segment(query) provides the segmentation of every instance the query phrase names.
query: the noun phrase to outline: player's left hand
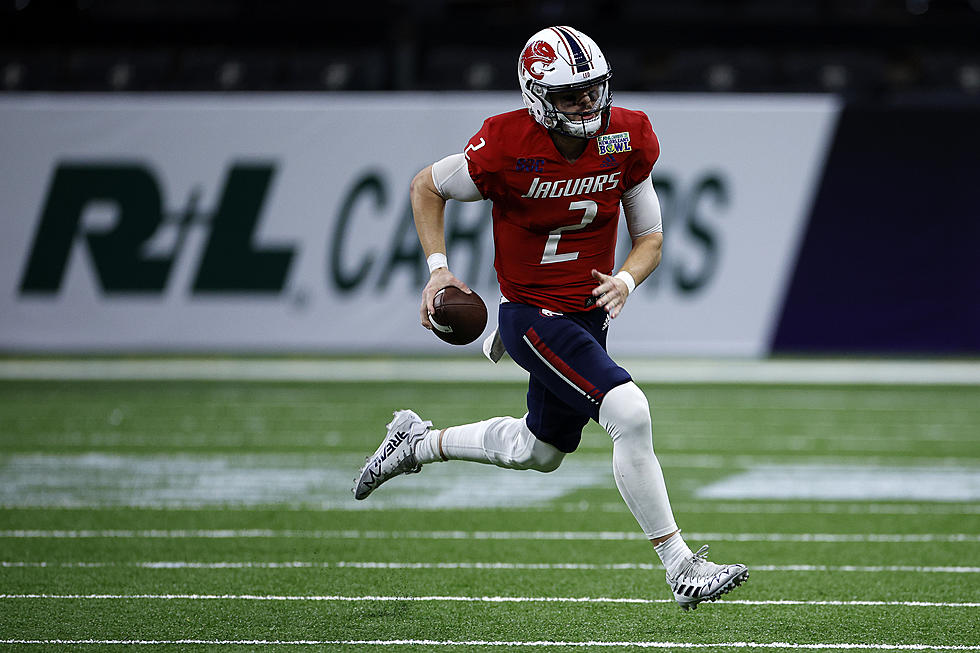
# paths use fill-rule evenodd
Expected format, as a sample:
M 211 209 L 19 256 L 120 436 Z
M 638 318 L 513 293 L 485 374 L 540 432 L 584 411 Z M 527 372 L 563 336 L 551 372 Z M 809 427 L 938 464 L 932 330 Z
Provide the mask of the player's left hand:
M 591 274 L 598 283 L 597 287 L 592 290 L 592 294 L 596 299 L 596 305 L 600 306 L 609 314 L 610 318 L 616 318 L 622 310 L 628 297 L 629 293 L 626 283 L 620 279 L 610 275 L 604 274 L 592 268 Z

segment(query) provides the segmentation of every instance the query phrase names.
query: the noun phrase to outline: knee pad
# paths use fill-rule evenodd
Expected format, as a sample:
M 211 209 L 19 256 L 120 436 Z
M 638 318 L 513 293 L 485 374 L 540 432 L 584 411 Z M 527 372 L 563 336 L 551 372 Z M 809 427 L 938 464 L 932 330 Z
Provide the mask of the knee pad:
M 631 381 L 620 385 L 607 392 L 600 407 L 599 414 L 599 423 L 609 434 L 614 441 L 626 437 L 640 437 L 649 438 L 652 433 L 652 423 L 649 405 L 646 397 L 636 384 Z
M 545 472 L 551 472 L 558 468 L 565 454 L 553 446 L 537 439 L 526 424 L 526 416 L 520 420 L 508 416 L 485 421 L 486 427 L 482 440 L 483 448 L 488 461 L 501 467 L 524 470 L 529 469 Z
M 527 425 L 526 418 L 519 420 L 520 430 L 519 438 L 521 442 L 520 453 L 517 461 L 523 469 L 529 469 L 546 473 L 554 471 L 560 466 L 565 454 L 552 445 L 536 438 Z
M 532 435 L 533 440 L 528 461 L 530 469 L 546 473 L 554 471 L 560 466 L 565 454 L 552 445 L 539 440 Z

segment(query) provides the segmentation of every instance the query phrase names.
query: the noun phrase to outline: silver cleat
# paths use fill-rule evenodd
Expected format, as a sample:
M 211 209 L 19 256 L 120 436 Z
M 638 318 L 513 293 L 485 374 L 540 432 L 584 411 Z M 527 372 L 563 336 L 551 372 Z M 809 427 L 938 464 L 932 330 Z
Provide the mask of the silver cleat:
M 375 489 L 388 480 L 402 474 L 420 472 L 422 467 L 415 456 L 414 445 L 422 438 L 432 425 L 431 421 L 423 421 L 417 414 L 410 410 L 395 411 L 393 421 L 387 425 L 387 434 L 378 449 L 366 459 L 366 463 L 361 469 L 352 489 L 355 499 L 362 500 L 368 497 Z
M 749 575 L 749 569 L 743 564 L 720 565 L 707 561 L 706 556 L 709 546 L 705 544 L 695 553 L 681 570 L 673 578 L 668 574 L 666 578 L 680 607 L 685 610 L 696 609 L 699 603 L 705 601 L 714 601 L 746 581 Z

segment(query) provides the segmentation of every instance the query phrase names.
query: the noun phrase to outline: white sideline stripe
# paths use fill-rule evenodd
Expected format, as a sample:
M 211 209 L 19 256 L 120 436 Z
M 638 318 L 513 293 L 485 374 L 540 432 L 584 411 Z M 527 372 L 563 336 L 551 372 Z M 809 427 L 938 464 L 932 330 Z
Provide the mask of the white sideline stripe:
M 849 514 L 858 515 L 873 514 L 896 515 L 980 515 L 980 504 L 973 503 L 953 504 L 925 503 L 917 504 L 901 504 L 868 502 L 860 504 L 840 504 L 811 501 L 801 501 L 790 504 L 755 503 L 746 501 L 722 503 L 673 503 L 675 512 L 704 514 L 725 513 L 764 514 Z M 230 503 L 151 502 L 135 500 L 125 505 L 142 509 L 165 511 L 214 510 L 217 506 L 226 511 L 248 511 L 256 509 L 254 504 Z M 580 501 L 576 502 L 523 506 L 515 509 L 527 512 L 603 512 L 622 514 L 625 509 L 623 502 L 606 502 L 600 503 Z M 345 500 L 343 504 L 328 501 L 297 503 L 278 503 L 273 506 L 276 511 L 352 511 L 366 509 L 359 504 Z M 102 509 L 106 507 L 105 502 L 94 502 L 73 501 L 27 507 L 53 507 L 64 510 L 81 510 Z M 24 508 L 26 503 L 0 503 L 0 511 Z M 717 467 L 717 464 L 707 465 L 704 467 Z M 263 508 L 266 504 L 256 504 Z
M 256 529 L 144 530 L 42 530 L 16 529 L 12 530 L 0 530 L 0 538 L 32 538 L 55 539 L 92 538 L 160 538 L 164 539 L 197 538 L 227 539 L 238 538 L 376 539 L 493 540 L 643 541 L 648 540 L 643 533 L 611 531 L 386 531 L 330 530 L 313 531 Z M 980 534 L 835 534 L 824 533 L 804 534 L 782 533 L 688 533 L 686 539 L 737 542 L 860 543 L 896 543 L 953 542 L 972 543 L 980 542 Z
M 443 359 L 427 356 L 410 359 L 388 359 L 254 360 L 227 358 L 203 359 L 155 359 L 38 360 L 25 358 L 0 361 L 0 379 L 101 380 L 253 380 L 276 381 L 400 381 L 423 382 L 439 381 L 524 382 L 527 374 L 516 365 L 491 365 L 482 359 Z M 620 361 L 638 383 L 776 383 L 917 385 L 945 384 L 980 385 L 980 364 L 970 361 L 878 361 L 829 360 L 813 361 L 776 360 L 625 358 Z
M 390 596 L 382 595 L 370 596 L 314 595 L 190 594 L 63 594 L 25 593 L 21 594 L 0 594 L 0 600 L 44 599 L 49 600 L 192 600 L 211 601 L 220 600 L 290 602 L 449 602 L 478 603 L 569 603 L 654 604 L 675 603 L 675 599 L 656 599 L 621 597 L 535 597 L 489 596 Z M 980 608 L 980 602 L 879 601 L 863 600 L 732 600 L 719 601 L 716 605 L 785 606 L 892 606 L 909 607 Z
M 980 650 L 980 646 L 974 645 L 886 644 L 841 643 L 824 643 L 808 644 L 781 642 L 764 643 L 754 642 L 732 642 L 710 643 L 637 641 L 512 641 L 472 640 L 420 640 L 414 639 L 380 640 L 215 640 L 193 639 L 155 640 L 102 640 L 94 639 L 76 640 L 54 639 L 0 639 L 1 644 L 40 645 L 224 645 L 241 646 L 356 646 L 474 646 L 519 647 L 620 648 L 628 647 L 666 649 L 733 648 L 832 650 L 949 650 L 958 651 Z
M 676 513 L 717 513 L 782 514 L 893 514 L 901 515 L 940 514 L 980 514 L 980 504 L 973 503 L 949 504 L 926 503 L 912 504 L 879 503 L 870 501 L 857 504 L 846 504 L 805 501 L 790 503 L 753 503 L 744 501 L 727 503 L 683 502 L 674 504 Z M 611 502 L 591 505 L 587 502 L 579 502 L 586 504 L 579 509 L 584 512 L 596 508 L 605 512 L 622 512 L 622 502 Z M 558 504 L 569 512 L 574 511 L 576 503 Z
M 868 514 L 897 515 L 980 515 L 980 504 L 957 504 L 949 505 L 936 503 L 908 504 L 870 503 L 854 505 L 827 504 L 816 501 L 801 501 L 796 504 L 708 503 L 691 504 L 683 503 L 673 504 L 675 513 L 688 514 L 742 513 L 747 514 L 841 514 L 864 515 Z M 278 511 L 340 511 L 351 512 L 373 509 L 362 502 L 353 503 L 345 498 L 343 503 L 331 501 L 268 504 L 199 502 L 152 502 L 133 499 L 124 506 L 146 510 L 169 511 L 212 511 L 218 508 L 227 511 L 248 511 L 270 507 Z M 622 502 L 593 503 L 581 501 L 573 503 L 535 504 L 511 508 L 525 512 L 598 512 L 622 514 L 626 508 Z M 73 500 L 50 502 L 36 505 L 26 501 L 15 503 L 0 503 L 0 511 L 25 508 L 56 508 L 62 510 L 90 510 L 107 508 L 106 502 Z M 435 510 L 447 510 L 456 508 L 439 506 L 426 509 Z M 387 504 L 382 510 L 392 510 Z
M 0 561 L 0 568 L 108 568 L 119 567 L 149 569 L 309 569 L 313 568 L 360 569 L 385 569 L 486 570 L 663 570 L 663 565 L 656 563 L 513 563 L 491 562 L 386 562 L 364 561 L 310 562 L 306 561 L 254 562 L 221 561 L 215 562 L 185 561 L 92 562 L 4 561 Z M 980 567 L 954 566 L 906 566 L 802 565 L 751 565 L 751 571 L 804 572 L 849 572 L 872 573 L 900 572 L 911 573 L 980 573 Z

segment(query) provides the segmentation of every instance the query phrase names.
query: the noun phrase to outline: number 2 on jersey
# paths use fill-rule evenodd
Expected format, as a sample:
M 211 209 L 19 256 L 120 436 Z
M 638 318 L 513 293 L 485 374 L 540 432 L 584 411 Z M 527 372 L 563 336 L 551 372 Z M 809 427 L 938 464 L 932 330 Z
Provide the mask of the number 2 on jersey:
M 569 206 L 569 211 L 585 210 L 584 215 L 580 223 L 557 228 L 550 231 L 540 264 L 546 264 L 571 261 L 578 259 L 579 252 L 574 252 L 558 254 L 557 250 L 559 241 L 563 232 L 583 229 L 597 216 L 598 206 L 594 200 L 572 201 Z

